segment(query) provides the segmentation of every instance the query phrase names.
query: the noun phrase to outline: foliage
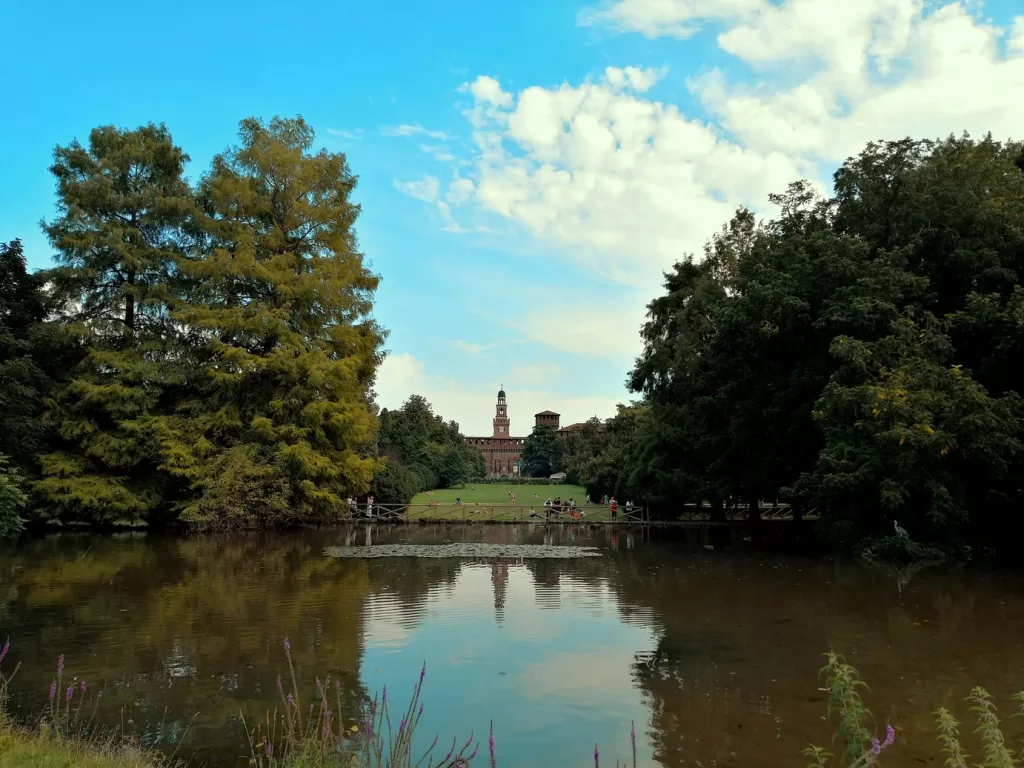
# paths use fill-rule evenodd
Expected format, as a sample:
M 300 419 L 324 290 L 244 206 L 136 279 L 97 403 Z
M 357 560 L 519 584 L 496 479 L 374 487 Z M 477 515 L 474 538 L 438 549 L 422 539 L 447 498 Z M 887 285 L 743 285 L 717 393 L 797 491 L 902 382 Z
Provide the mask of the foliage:
M 27 502 L 27 497 L 22 487 L 24 481 L 17 469 L 8 466 L 8 459 L 0 453 L 0 539 L 12 536 L 19 532 L 22 528 L 22 520 L 20 516 Z
M 562 456 L 562 439 L 558 437 L 554 428 L 547 426 L 535 426 L 531 433 L 525 440 L 521 455 L 525 474 L 530 477 L 543 478 L 564 470 Z
M 396 461 L 385 459 L 384 468 L 374 476 L 370 486 L 370 493 L 378 504 L 408 504 L 421 489 L 420 480 L 414 472 L 404 465 Z
M 3 662 L 11 647 L 8 640 L 0 648 L 0 768 L 27 768 L 35 766 L 51 768 L 163 768 L 180 765 L 179 761 L 169 760 L 151 750 L 141 748 L 138 741 L 116 731 L 105 731 L 96 726 L 96 712 L 102 692 L 90 694 L 86 683 L 75 678 L 65 690 L 63 686 L 63 655 L 58 660 L 57 675 L 50 687 L 48 715 L 36 728 L 24 728 L 13 722 L 7 711 L 7 701 L 10 682 L 17 674 L 19 666 L 8 674 L 3 673 Z
M 44 478 L 35 486 L 46 502 L 45 516 L 108 522 L 118 518 L 148 517 L 160 509 L 167 477 L 158 470 L 161 460 L 150 418 L 174 405 L 180 356 L 178 331 L 167 312 L 175 292 L 177 263 L 183 249 L 182 229 L 193 207 L 193 196 L 183 176 L 187 156 L 173 142 L 165 127 L 151 125 L 125 132 L 109 126 L 92 130 L 87 149 L 76 142 L 56 149 L 52 172 L 57 181 L 58 219 L 43 226 L 57 254 L 58 267 L 47 273 L 66 328 L 77 336 L 87 351 L 68 382 L 54 395 L 45 417 L 58 442 L 41 460 Z
M 1018 478 L 1024 461 L 1022 404 L 1015 363 L 1024 347 L 1024 176 L 1017 162 L 1023 145 L 965 138 L 937 142 L 907 141 L 872 144 L 837 170 L 834 198 L 819 200 L 806 182 L 771 197 L 781 213 L 763 224 L 743 209 L 707 245 L 702 262 L 686 258 L 665 275 L 665 293 L 650 302 L 643 349 L 630 376 L 629 386 L 641 396 L 649 418 L 614 450 L 615 423 L 607 425 L 606 447 L 571 451 L 568 465 L 588 487 L 592 478 L 620 494 L 635 494 L 650 508 L 674 500 L 707 501 L 715 508 L 731 498 L 746 501 L 754 511 L 762 499 L 789 498 L 797 511 L 818 510 L 826 537 L 844 547 L 890 532 L 893 518 L 903 521 L 921 542 L 953 552 L 1002 541 L 1021 524 L 1013 512 L 1022 500 Z
M 314 131 L 301 119 L 274 119 L 268 125 L 251 118 L 240 124 L 241 144 L 216 158 L 198 193 L 202 239 L 200 257 L 183 259 L 179 266 L 190 284 L 188 298 L 170 312 L 173 319 L 189 331 L 191 361 L 196 367 L 195 388 L 173 412 L 154 421 L 162 454 L 161 469 L 201 494 L 210 484 L 216 456 L 241 444 L 260 450 L 282 478 L 284 500 L 300 518 L 318 521 L 332 520 L 345 510 L 344 497 L 365 491 L 379 463 L 366 453 L 377 425 L 367 397 L 378 364 L 383 333 L 370 314 L 378 278 L 366 268 L 352 229 L 359 209 L 349 198 L 356 183 L 343 153 L 313 152 Z
M 104 126 L 93 131 L 87 148 L 75 142 L 55 152 L 59 217 L 44 226 L 57 253 L 58 267 L 46 273 L 60 326 L 75 338 L 82 358 L 48 402 L 44 423 L 52 438 L 40 460 L 38 518 L 108 523 L 125 518 L 212 528 L 252 527 L 337 519 L 347 496 L 364 493 L 381 464 L 373 452 L 377 422 L 371 391 L 384 334 L 370 314 L 378 278 L 367 269 L 352 228 L 360 209 L 349 199 L 356 182 L 342 154 L 313 150 L 314 132 L 302 119 L 274 119 L 268 125 L 251 118 L 240 123 L 241 145 L 217 156 L 196 190 L 183 179 L 186 156 L 163 126 L 148 125 L 130 132 Z
M 465 483 L 472 477 L 483 473 L 485 469 L 482 453 L 466 443 L 457 423 L 452 421 L 446 422 L 434 412 L 429 402 L 421 396 L 415 394 L 410 396 L 400 409 L 380 411 L 380 431 L 377 439 L 379 452 L 391 462 L 404 465 L 416 479 L 416 487 L 412 494 L 436 488 L 452 488 Z

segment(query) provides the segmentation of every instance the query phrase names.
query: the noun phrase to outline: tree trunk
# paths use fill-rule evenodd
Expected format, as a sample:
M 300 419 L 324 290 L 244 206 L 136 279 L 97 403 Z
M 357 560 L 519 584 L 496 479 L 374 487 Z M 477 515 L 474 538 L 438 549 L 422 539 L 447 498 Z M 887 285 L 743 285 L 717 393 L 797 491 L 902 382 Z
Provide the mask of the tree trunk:
M 125 329 L 125 337 L 130 338 L 134 337 L 135 323 L 135 299 L 133 291 L 128 291 L 125 295 L 124 323 Z M 127 285 L 134 287 L 136 274 L 131 270 L 128 272 Z

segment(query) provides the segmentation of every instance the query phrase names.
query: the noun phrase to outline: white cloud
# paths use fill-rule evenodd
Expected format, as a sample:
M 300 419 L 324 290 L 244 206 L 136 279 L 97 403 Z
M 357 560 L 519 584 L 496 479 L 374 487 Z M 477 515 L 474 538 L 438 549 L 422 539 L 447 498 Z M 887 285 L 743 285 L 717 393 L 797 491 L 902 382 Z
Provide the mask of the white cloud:
M 596 25 L 609 26 L 616 30 L 638 32 L 650 38 L 665 36 L 683 38 L 693 35 L 704 22 L 732 19 L 756 12 L 764 4 L 764 0 L 620 0 L 598 8 L 587 8 L 579 16 L 578 22 L 583 26 Z M 861 0 L 848 0 L 855 3 Z
M 488 382 L 476 377 L 458 381 L 428 374 L 422 362 L 409 353 L 390 354 L 379 369 L 375 389 L 380 407 L 399 408 L 412 393 L 422 395 L 432 404 L 434 411 L 447 420 L 457 420 L 463 433 L 469 435 L 491 435 L 497 390 L 502 385 L 508 393 L 508 406 L 513 435 L 526 436 L 532 430 L 534 413 L 553 409 L 561 414 L 563 424 L 583 421 L 594 416 L 605 418 L 614 416 L 616 403 L 625 400 L 600 396 L 560 396 L 552 393 L 562 373 L 549 370 L 550 378 L 545 382 L 530 385 L 510 378 L 515 372 L 509 370 L 509 378 Z M 536 379 L 539 371 L 523 371 Z
M 643 95 L 666 70 L 608 66 L 601 80 L 507 92 L 495 78 L 483 75 L 461 87 L 476 99 L 466 111 L 476 148 L 472 190 L 465 179 L 442 195 L 506 219 L 604 277 L 634 287 L 653 285 L 664 268 L 686 253 L 700 254 L 705 241 L 742 205 L 770 214 L 767 197 L 798 178 L 809 178 L 823 189 L 836 164 L 876 139 L 941 136 L 964 131 L 1007 138 L 1024 125 L 1024 102 L 1007 96 L 1024 90 L 1024 16 L 1010 30 L 982 21 L 962 2 L 926 7 L 923 0 L 859 0 L 843 4 L 828 0 L 621 0 L 585 18 L 648 34 L 682 34 L 678 28 L 714 22 L 722 28 L 717 40 L 723 51 L 762 72 L 761 79 L 736 85 L 717 69 L 690 80 L 690 87 L 717 122 L 709 123 Z
M 364 132 L 362 129 L 350 130 L 344 130 L 329 128 L 325 129 L 325 131 L 328 135 L 351 140 L 359 140 L 363 138 Z
M 868 141 L 908 136 L 930 138 L 967 131 L 978 137 L 989 131 L 1002 140 L 1020 134 L 1024 116 L 1024 105 L 1006 94 L 1024 92 L 1024 57 L 1013 56 L 1015 36 L 1011 35 L 1007 54 L 1002 53 L 1000 41 L 1008 31 L 980 21 L 964 3 L 953 2 L 928 13 L 918 0 L 863 0 L 857 3 L 833 5 L 814 0 L 793 0 L 759 17 L 757 22 L 737 27 L 721 36 L 723 47 L 748 60 L 788 64 L 802 52 L 817 63 L 801 65 L 806 77 L 790 88 L 770 88 L 767 82 L 752 88 L 731 84 L 718 72 L 692 82 L 693 89 L 739 143 L 761 154 L 776 152 L 806 161 L 824 162 L 829 167 L 860 150 Z M 872 71 L 900 73 L 898 77 L 878 78 Z M 829 29 L 843 30 L 841 35 L 829 33 Z
M 1016 18 L 1014 26 L 1008 42 L 1008 48 L 1010 52 L 1019 55 L 1024 55 L 1024 15 Z
M 425 175 L 423 178 L 415 181 L 403 182 L 396 180 L 393 183 L 396 189 L 404 194 L 419 200 L 430 203 L 435 203 L 439 198 L 440 182 L 438 178 L 430 175 Z
M 490 76 L 480 75 L 473 82 L 462 85 L 462 90 L 468 91 L 478 103 L 493 105 L 499 107 L 506 107 L 512 104 L 512 95 L 503 91 L 498 81 Z
M 424 135 L 437 140 L 449 140 L 455 137 L 443 131 L 433 130 L 425 128 L 419 124 L 403 124 L 396 126 L 381 126 L 380 133 L 385 136 L 394 137 L 409 137 L 417 135 Z
M 646 69 L 630 66 L 624 68 L 612 67 L 606 68 L 604 77 L 609 86 L 618 90 L 629 88 L 637 92 L 644 92 L 650 89 L 667 74 L 667 68 L 654 69 L 650 67 Z
M 456 160 L 449 147 L 436 145 L 420 144 L 419 149 L 423 152 L 439 162 L 452 162 Z

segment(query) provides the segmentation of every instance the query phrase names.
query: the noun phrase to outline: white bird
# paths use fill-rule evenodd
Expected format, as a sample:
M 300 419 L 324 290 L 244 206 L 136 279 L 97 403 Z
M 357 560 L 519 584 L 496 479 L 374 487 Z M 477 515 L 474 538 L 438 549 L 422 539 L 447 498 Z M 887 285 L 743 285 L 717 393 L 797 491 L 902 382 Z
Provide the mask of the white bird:
M 909 535 L 906 530 L 899 526 L 898 521 L 893 520 L 895 531 L 898 537 L 905 540 L 909 540 Z

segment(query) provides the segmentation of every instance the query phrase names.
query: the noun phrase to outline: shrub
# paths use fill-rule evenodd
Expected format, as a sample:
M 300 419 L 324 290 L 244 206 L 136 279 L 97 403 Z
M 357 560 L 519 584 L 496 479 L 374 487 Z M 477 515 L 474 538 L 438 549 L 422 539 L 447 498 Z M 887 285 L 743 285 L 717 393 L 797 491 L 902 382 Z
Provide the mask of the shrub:
M 0 539 L 14 535 L 22 529 L 22 520 L 19 514 L 24 510 L 27 500 L 26 495 L 22 489 L 23 478 L 15 468 L 8 466 L 7 456 L 0 455 Z
M 386 459 L 383 470 L 375 475 L 370 486 L 370 493 L 378 503 L 389 504 L 408 504 L 420 489 L 420 478 L 411 470 L 401 463 Z

